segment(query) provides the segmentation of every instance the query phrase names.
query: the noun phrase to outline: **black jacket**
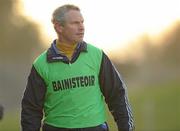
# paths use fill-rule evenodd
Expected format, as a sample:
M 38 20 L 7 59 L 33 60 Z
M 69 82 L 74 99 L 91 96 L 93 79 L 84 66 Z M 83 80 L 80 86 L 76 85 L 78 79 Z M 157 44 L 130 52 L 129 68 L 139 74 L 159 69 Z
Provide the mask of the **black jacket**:
M 134 130 L 133 119 L 131 110 L 130 106 L 128 102 L 127 94 L 125 85 L 122 80 L 120 75 L 105 53 L 103 51 L 102 61 L 99 76 L 99 82 L 101 90 L 109 109 L 113 116 L 115 121 L 116 121 L 119 131 L 132 131 Z M 41 126 L 41 121 L 43 117 L 43 109 L 44 99 L 46 91 L 46 87 L 45 83 L 43 79 L 38 73 L 34 67 L 32 67 L 28 80 L 27 84 L 22 101 L 21 123 L 23 131 L 39 131 Z M 53 42 L 47 53 L 47 62 L 58 62 L 56 61 L 67 63 L 67 64 L 72 63 L 77 60 L 79 55 L 82 51 L 88 53 L 86 49 L 87 46 L 85 42 L 83 42 L 78 45 L 74 54 L 71 61 L 69 61 L 67 57 L 57 52 L 56 48 L 55 47 L 55 42 Z M 57 58 L 61 57 L 61 59 Z

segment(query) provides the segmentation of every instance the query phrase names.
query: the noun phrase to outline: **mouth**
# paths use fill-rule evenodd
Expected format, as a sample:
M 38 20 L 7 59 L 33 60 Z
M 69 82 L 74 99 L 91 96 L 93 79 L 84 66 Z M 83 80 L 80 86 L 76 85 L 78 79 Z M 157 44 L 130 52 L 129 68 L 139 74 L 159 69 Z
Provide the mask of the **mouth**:
M 80 37 L 84 36 L 84 33 L 77 33 L 77 36 L 81 36 Z

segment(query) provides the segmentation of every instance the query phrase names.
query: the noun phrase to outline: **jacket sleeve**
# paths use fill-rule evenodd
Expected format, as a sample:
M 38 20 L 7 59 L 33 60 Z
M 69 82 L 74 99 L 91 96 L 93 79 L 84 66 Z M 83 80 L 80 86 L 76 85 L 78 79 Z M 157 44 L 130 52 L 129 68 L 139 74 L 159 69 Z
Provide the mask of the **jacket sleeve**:
M 31 70 L 30 75 L 29 74 L 27 85 L 22 100 L 21 107 L 22 105 L 21 116 L 21 123 L 22 131 L 40 131 L 41 123 L 41 121 L 43 117 L 43 108 L 44 100 L 46 89 L 45 83 L 34 67 L 34 65 Z
M 116 121 L 118 128 L 119 131 L 132 131 L 134 130 L 133 119 L 131 109 L 129 104 L 128 101 L 127 93 L 125 84 L 123 82 L 120 75 L 105 53 L 103 53 L 101 66 L 99 76 L 99 81 L 102 93 L 104 96 L 109 109 L 113 116 L 115 121 Z

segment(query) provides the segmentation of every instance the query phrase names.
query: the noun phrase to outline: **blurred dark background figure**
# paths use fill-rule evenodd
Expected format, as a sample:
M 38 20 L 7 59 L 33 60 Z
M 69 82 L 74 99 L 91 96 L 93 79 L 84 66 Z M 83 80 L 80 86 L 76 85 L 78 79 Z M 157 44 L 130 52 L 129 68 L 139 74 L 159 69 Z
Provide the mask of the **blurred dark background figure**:
M 4 109 L 2 105 L 0 105 L 0 119 L 1 121 L 3 117 L 3 113 Z

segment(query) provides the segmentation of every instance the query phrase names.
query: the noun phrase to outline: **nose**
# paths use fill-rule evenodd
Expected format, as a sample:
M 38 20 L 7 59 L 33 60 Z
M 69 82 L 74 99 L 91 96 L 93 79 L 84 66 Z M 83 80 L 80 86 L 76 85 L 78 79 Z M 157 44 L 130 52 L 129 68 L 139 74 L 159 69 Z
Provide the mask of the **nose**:
M 79 23 L 79 28 L 80 30 L 84 30 L 84 23 L 82 22 Z

